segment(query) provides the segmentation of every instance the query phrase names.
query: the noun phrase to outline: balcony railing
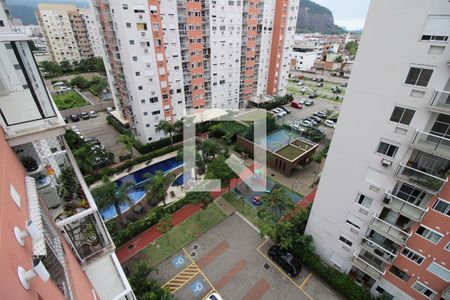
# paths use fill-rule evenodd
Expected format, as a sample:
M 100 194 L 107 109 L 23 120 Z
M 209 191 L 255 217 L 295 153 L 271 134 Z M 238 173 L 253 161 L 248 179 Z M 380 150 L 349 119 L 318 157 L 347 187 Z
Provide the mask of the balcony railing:
M 441 112 L 448 114 L 450 114 L 450 91 L 436 90 L 435 90 L 431 98 L 431 100 L 428 106 L 429 109 L 434 111 Z
M 395 259 L 397 255 L 395 254 L 396 250 L 397 249 L 393 249 L 389 250 L 380 245 L 372 240 L 369 239 L 365 237 L 363 237 L 361 244 L 364 249 L 376 255 L 381 259 L 387 263 L 391 263 Z
M 411 141 L 410 145 L 414 148 L 422 151 L 428 153 L 450 160 L 450 139 L 437 135 L 421 131 L 417 129 Z
M 407 240 L 410 236 L 410 233 L 408 233 L 398 228 L 394 225 L 387 222 L 379 218 L 374 214 L 374 216 L 370 224 L 369 225 L 370 228 L 383 235 L 394 241 L 396 243 L 400 245 L 401 243 L 401 245 L 405 244 Z
M 368 275 L 377 280 L 381 279 L 381 278 L 385 273 L 385 271 L 383 270 L 378 269 L 377 267 L 373 266 L 363 258 L 358 256 L 355 251 L 354 255 L 351 260 L 354 266 L 366 273 Z
M 400 162 L 397 172 L 397 176 L 413 184 L 418 185 L 427 190 L 433 193 L 438 193 L 442 188 L 445 183 L 447 183 L 447 178 L 442 178 L 434 174 L 430 174 L 424 171 L 422 171 L 411 166 L 408 166 Z
M 403 215 L 417 222 L 420 221 L 423 216 L 428 210 L 428 208 L 424 208 L 416 205 L 398 197 L 392 194 L 388 191 L 385 192 L 385 197 L 382 202 L 384 206 L 389 208 L 394 211 L 398 212 Z M 423 201 L 426 202 L 428 201 Z

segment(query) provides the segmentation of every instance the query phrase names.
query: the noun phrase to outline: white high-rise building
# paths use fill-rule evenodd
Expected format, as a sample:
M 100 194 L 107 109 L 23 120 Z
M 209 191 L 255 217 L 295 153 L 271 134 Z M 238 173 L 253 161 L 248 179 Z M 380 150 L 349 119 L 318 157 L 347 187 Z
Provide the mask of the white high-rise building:
M 315 249 L 324 262 L 351 276 L 364 287 L 370 288 L 374 294 L 382 294 L 395 299 L 450 299 L 449 283 L 450 279 L 449 255 L 450 247 L 450 186 L 447 182 L 450 168 L 450 50 L 449 46 L 450 26 L 450 6 L 448 0 L 399 0 L 395 1 L 372 1 L 336 129 L 312 209 L 306 232 L 313 237 Z
M 77 9 L 74 5 L 64 4 L 54 4 L 40 3 L 36 12 L 37 19 L 42 32 L 46 40 L 49 51 L 53 60 L 59 63 L 63 61 L 75 62 L 96 56 L 102 56 L 101 41 L 98 26 L 90 9 Z
M 105 63 L 117 110 L 115 117 L 123 123 L 129 123 L 139 139 L 143 143 L 162 138 L 164 133 L 157 133 L 155 127 L 161 120 L 173 121 L 181 118 L 186 110 L 208 108 L 237 108 L 246 106 L 248 102 L 265 95 L 284 95 L 286 91 L 292 35 L 294 34 L 299 2 L 291 0 L 251 0 L 215 1 L 211 0 L 191 1 L 149 1 L 139 0 L 132 3 L 121 1 L 95 0 L 94 4 L 102 32 L 106 54 Z

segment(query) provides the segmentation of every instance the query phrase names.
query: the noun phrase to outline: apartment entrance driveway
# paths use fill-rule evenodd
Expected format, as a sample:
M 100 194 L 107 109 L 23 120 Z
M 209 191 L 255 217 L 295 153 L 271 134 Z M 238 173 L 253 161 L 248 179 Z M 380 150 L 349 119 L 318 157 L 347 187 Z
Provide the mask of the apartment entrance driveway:
M 300 287 L 306 280 L 310 281 L 312 277 L 306 269 L 293 280 L 286 275 L 264 255 L 269 244 L 250 226 L 242 219 L 238 215 L 234 214 L 171 257 L 156 267 L 157 271 L 152 272 L 152 276 L 168 289 L 179 299 L 202 299 L 213 292 L 217 292 L 225 299 L 290 299 L 294 300 L 329 299 L 338 299 L 320 294 L 315 297 L 304 292 Z M 323 289 L 318 289 L 320 293 Z

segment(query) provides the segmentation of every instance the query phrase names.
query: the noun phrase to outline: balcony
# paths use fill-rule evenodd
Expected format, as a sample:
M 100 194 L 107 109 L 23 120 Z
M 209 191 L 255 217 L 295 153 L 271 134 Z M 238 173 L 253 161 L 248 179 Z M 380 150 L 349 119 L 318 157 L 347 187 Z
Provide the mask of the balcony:
M 392 224 L 391 224 L 384 220 L 378 217 L 374 214 L 374 216 L 370 224 L 369 223 L 369 228 L 370 228 L 388 238 L 392 240 L 396 243 L 400 245 L 404 245 L 409 237 L 410 237 L 410 233 L 406 232 Z
M 400 163 L 396 174 L 399 178 L 404 180 L 414 185 L 417 185 L 435 194 L 439 192 L 447 181 L 446 175 L 429 174 L 427 171 L 423 171 L 416 167 L 410 166 Z
M 431 98 L 431 100 L 427 108 L 432 111 L 435 112 L 439 113 L 450 114 L 450 91 L 436 90 L 435 90 Z
M 410 141 L 410 146 L 415 149 L 450 160 L 450 139 L 437 135 L 425 132 L 418 130 L 416 131 L 411 142 Z
M 355 252 L 351 260 L 354 266 L 356 267 L 368 275 L 376 280 L 379 280 L 385 273 L 384 268 L 382 263 L 380 262 L 369 253 L 365 252 L 366 253 L 357 255 L 356 252 Z
M 403 199 L 392 194 L 388 191 L 385 192 L 385 197 L 382 202 L 384 206 L 405 216 L 417 222 L 419 222 L 423 216 L 429 209 L 425 207 L 418 206 Z M 426 207 L 427 201 L 423 201 Z
M 397 244 L 393 243 L 386 243 L 386 242 L 382 245 L 379 244 L 373 240 L 366 237 L 363 237 L 361 244 L 362 247 L 366 250 L 370 252 L 375 255 L 386 263 L 390 264 L 397 257 L 396 253 L 398 246 Z

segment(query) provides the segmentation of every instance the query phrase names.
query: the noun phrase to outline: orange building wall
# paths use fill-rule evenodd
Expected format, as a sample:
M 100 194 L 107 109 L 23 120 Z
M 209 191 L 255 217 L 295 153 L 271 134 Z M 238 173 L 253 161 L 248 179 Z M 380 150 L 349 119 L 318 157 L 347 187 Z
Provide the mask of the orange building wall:
M 444 247 L 450 242 L 450 222 L 449 217 L 432 209 L 439 197 L 433 197 L 430 201 L 428 207 L 429 211 L 424 216 L 421 224 L 444 235 L 438 244 L 433 243 L 415 233 L 420 224 L 418 223 L 413 226 L 411 231 L 412 235 L 408 240 L 406 246 L 425 257 L 424 261 L 419 265 L 413 262 L 400 254 L 401 249 L 393 264 L 401 270 L 409 274 L 411 277 L 406 283 L 391 273 L 387 270 L 384 278 L 401 289 L 415 299 L 429 299 L 411 287 L 416 281 L 419 281 L 438 293 L 448 287 L 448 283 L 426 270 L 432 261 L 450 269 L 450 252 L 446 251 Z M 450 200 L 450 184 L 448 183 L 444 187 L 440 194 L 440 198 Z M 439 300 L 439 294 L 434 298 Z
M 30 237 L 26 238 L 25 246 L 21 247 L 16 240 L 13 231 L 14 225 L 24 230 L 24 225 L 28 217 L 28 206 L 24 179 L 26 175 L 25 171 L 14 153 L 5 140 L 5 136 L 3 131 L 0 127 L 0 299 L 8 299 L 33 300 L 40 299 L 51 300 L 64 299 L 64 296 L 50 278 L 45 284 L 38 276 L 30 281 L 31 285 L 29 290 L 25 290 L 20 283 L 17 274 L 17 270 L 18 266 L 22 266 L 27 270 L 31 269 L 32 251 Z M 71 270 L 72 282 L 72 289 L 75 296 L 79 299 L 93 299 L 92 289 L 92 285 L 83 271 L 66 243 L 62 240 L 67 255 L 67 259 Z M 11 198 L 10 193 L 10 184 L 12 184 L 21 198 L 21 208 L 19 209 Z

